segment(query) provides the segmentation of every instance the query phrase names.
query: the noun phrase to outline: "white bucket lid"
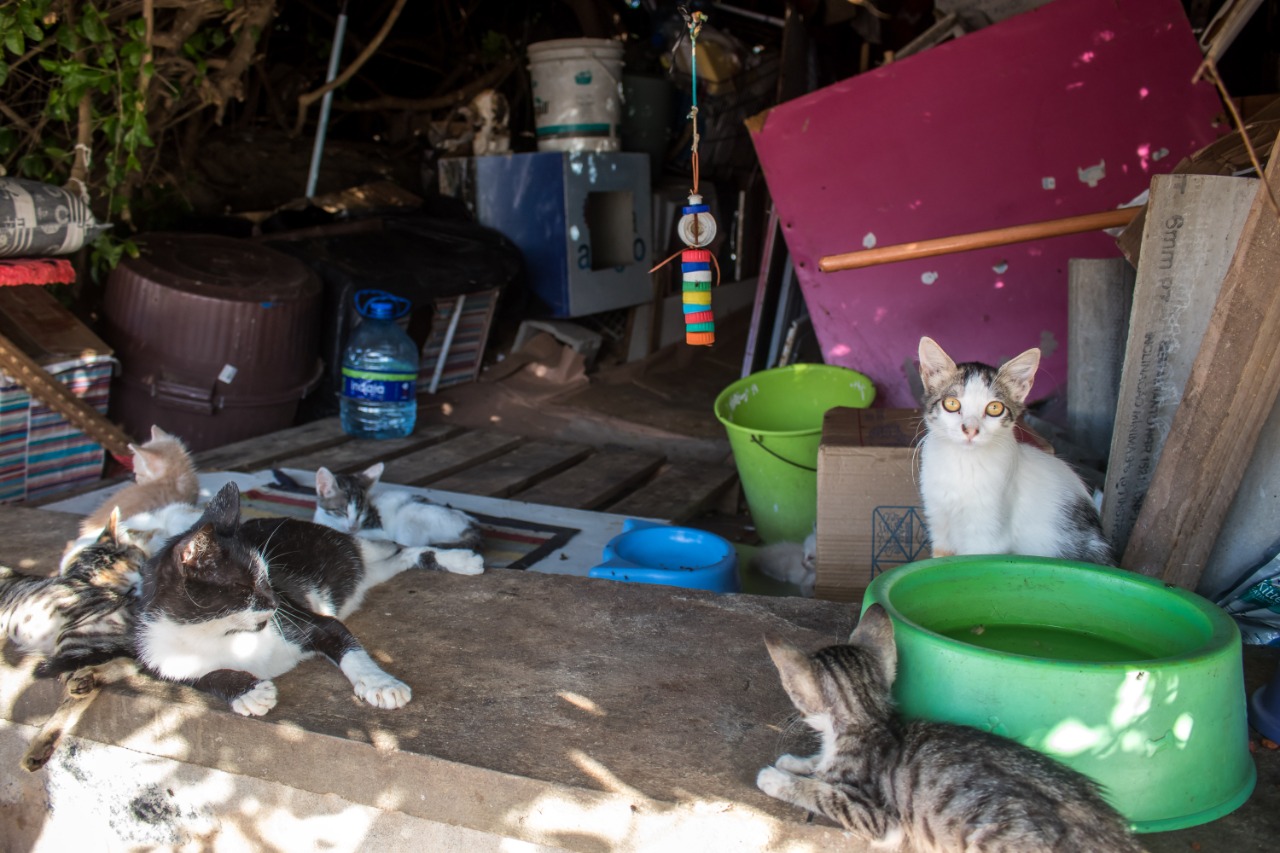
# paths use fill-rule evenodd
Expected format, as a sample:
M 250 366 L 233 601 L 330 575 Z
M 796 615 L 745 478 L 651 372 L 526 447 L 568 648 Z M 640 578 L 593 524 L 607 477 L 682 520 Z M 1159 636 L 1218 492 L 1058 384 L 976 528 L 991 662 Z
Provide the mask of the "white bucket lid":
M 527 46 L 527 53 L 531 61 L 546 59 L 580 58 L 586 56 L 599 56 L 606 59 L 620 59 L 624 51 L 623 45 L 619 42 L 611 39 L 578 38 L 574 39 L 559 39 L 534 43 Z

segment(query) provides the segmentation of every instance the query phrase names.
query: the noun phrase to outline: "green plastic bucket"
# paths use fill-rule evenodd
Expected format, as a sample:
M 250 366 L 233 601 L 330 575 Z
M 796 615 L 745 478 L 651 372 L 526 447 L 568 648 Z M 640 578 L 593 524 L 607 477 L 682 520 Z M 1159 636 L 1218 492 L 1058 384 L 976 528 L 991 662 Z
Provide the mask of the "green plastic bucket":
M 970 556 L 926 560 L 898 567 L 874 579 L 864 595 L 863 610 L 874 601 L 885 607 L 894 624 L 899 667 L 893 690 L 903 716 L 971 725 L 1009 737 L 1048 754 L 1101 783 L 1107 798 L 1138 832 L 1159 832 L 1203 824 L 1225 815 L 1244 803 L 1255 785 L 1255 767 L 1249 751 L 1240 634 L 1233 620 L 1220 608 L 1197 595 L 1132 572 L 1089 564 L 1020 556 Z
M 732 383 L 716 397 L 714 412 L 727 431 L 742 486 L 757 531 L 764 542 L 801 541 L 812 532 L 816 517 L 816 466 L 824 413 L 834 407 L 866 408 L 876 396 L 873 382 L 864 374 L 843 367 L 815 364 L 799 364 L 758 372 Z

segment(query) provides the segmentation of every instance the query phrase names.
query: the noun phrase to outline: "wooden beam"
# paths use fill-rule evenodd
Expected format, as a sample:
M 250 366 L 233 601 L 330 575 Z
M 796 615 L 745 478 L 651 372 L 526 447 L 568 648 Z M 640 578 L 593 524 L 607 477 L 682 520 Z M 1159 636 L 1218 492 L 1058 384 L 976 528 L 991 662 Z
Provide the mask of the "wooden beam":
M 525 442 L 521 436 L 485 430 L 478 430 L 464 433 L 433 446 L 404 455 L 388 461 L 381 481 L 406 485 L 423 486 L 509 452 Z
M 356 473 L 379 461 L 391 463 L 398 458 L 429 448 L 458 434 L 461 430 L 454 425 L 430 424 L 416 427 L 413 433 L 406 437 L 386 439 L 352 439 L 340 444 L 302 455 L 297 455 L 281 460 L 280 465 L 284 467 L 313 471 L 322 465 L 337 473 Z M 383 481 L 395 483 L 384 474 Z
M 608 506 L 605 512 L 647 518 L 659 518 L 680 524 L 689 521 L 712 506 L 720 495 L 736 481 L 737 471 L 731 466 L 682 461 L 668 465 L 646 484 L 620 501 Z
M 650 478 L 666 460 L 664 455 L 630 450 L 607 450 L 595 453 L 587 460 L 514 495 L 518 500 L 547 505 L 593 510 L 616 500 Z
M 432 488 L 448 491 L 495 497 L 507 497 L 539 481 L 565 470 L 587 458 L 592 448 L 581 444 L 565 444 L 534 440 L 521 445 L 518 452 L 504 454 L 452 475 L 433 481 Z
M 1224 280 L 1168 438 L 1122 560 L 1123 566 L 1186 588 L 1196 587 L 1264 424 L 1280 392 L 1280 288 L 1275 287 L 1275 271 L 1280 268 L 1280 223 L 1270 206 L 1265 186 L 1261 186 L 1248 214 L 1236 253 Z M 1280 190 L 1280 140 L 1272 148 L 1264 183 Z
M 1072 440 L 1089 452 L 1091 459 L 1105 459 L 1109 453 L 1134 292 L 1135 270 L 1124 258 L 1087 259 L 1074 257 L 1068 263 L 1068 340 L 1067 425 Z
M 280 465 L 290 458 L 329 449 L 351 440 L 342 430 L 338 417 L 329 417 L 261 436 L 257 436 L 193 454 L 198 467 L 201 471 L 256 471 Z
M 1129 207 L 1063 218 L 869 249 L 820 257 L 819 268 L 823 273 L 862 268 L 888 263 L 974 250 L 1110 228 L 1124 226 L 1132 222 L 1142 208 Z
M 1104 530 L 1118 555 L 1124 552 L 1163 449 L 1222 284 L 1229 269 L 1259 185 L 1258 179 L 1183 174 L 1153 177 L 1140 252 L 1128 334 L 1115 406 L 1101 516 Z

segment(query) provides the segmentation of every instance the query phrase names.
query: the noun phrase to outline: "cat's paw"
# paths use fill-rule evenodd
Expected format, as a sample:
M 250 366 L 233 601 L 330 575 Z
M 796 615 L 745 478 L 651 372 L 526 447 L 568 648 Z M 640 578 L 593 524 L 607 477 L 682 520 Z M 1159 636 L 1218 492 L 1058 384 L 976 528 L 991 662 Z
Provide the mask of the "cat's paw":
M 817 756 L 805 757 L 796 756 L 791 754 L 784 754 L 777 759 L 774 765 L 777 769 L 791 774 L 804 775 L 812 773 L 817 763 Z
M 790 788 L 791 782 L 791 775 L 773 766 L 767 766 L 759 771 L 756 781 L 757 787 L 763 792 L 775 798 L 786 799 L 784 792 Z
M 355 694 L 361 699 L 369 704 L 379 708 L 394 709 L 402 707 L 409 702 L 412 696 L 411 688 L 403 682 L 383 672 L 379 672 L 360 677 L 353 684 Z
M 439 550 L 434 552 L 434 560 L 441 568 L 452 573 L 467 575 L 477 575 L 483 573 L 484 569 L 483 558 L 480 554 L 461 549 Z
M 262 716 L 276 706 L 278 697 L 277 688 L 271 680 L 261 680 L 254 684 L 250 689 L 231 700 L 231 707 L 234 712 L 247 716 Z

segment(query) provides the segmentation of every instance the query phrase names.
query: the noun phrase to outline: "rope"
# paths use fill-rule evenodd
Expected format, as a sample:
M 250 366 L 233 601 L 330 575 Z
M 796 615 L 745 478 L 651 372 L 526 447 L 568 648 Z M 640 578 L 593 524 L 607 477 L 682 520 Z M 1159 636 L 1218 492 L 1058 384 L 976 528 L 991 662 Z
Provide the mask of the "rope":
M 698 85 L 697 70 L 697 50 L 696 45 L 697 37 L 703 25 L 708 19 L 706 14 L 700 11 L 691 12 L 682 5 L 679 10 L 688 28 L 691 54 L 691 79 L 692 102 L 689 117 L 692 123 L 691 161 L 692 165 L 692 193 L 698 193 L 700 174 L 698 152 L 700 137 L 697 120 L 698 109 L 697 98 Z

